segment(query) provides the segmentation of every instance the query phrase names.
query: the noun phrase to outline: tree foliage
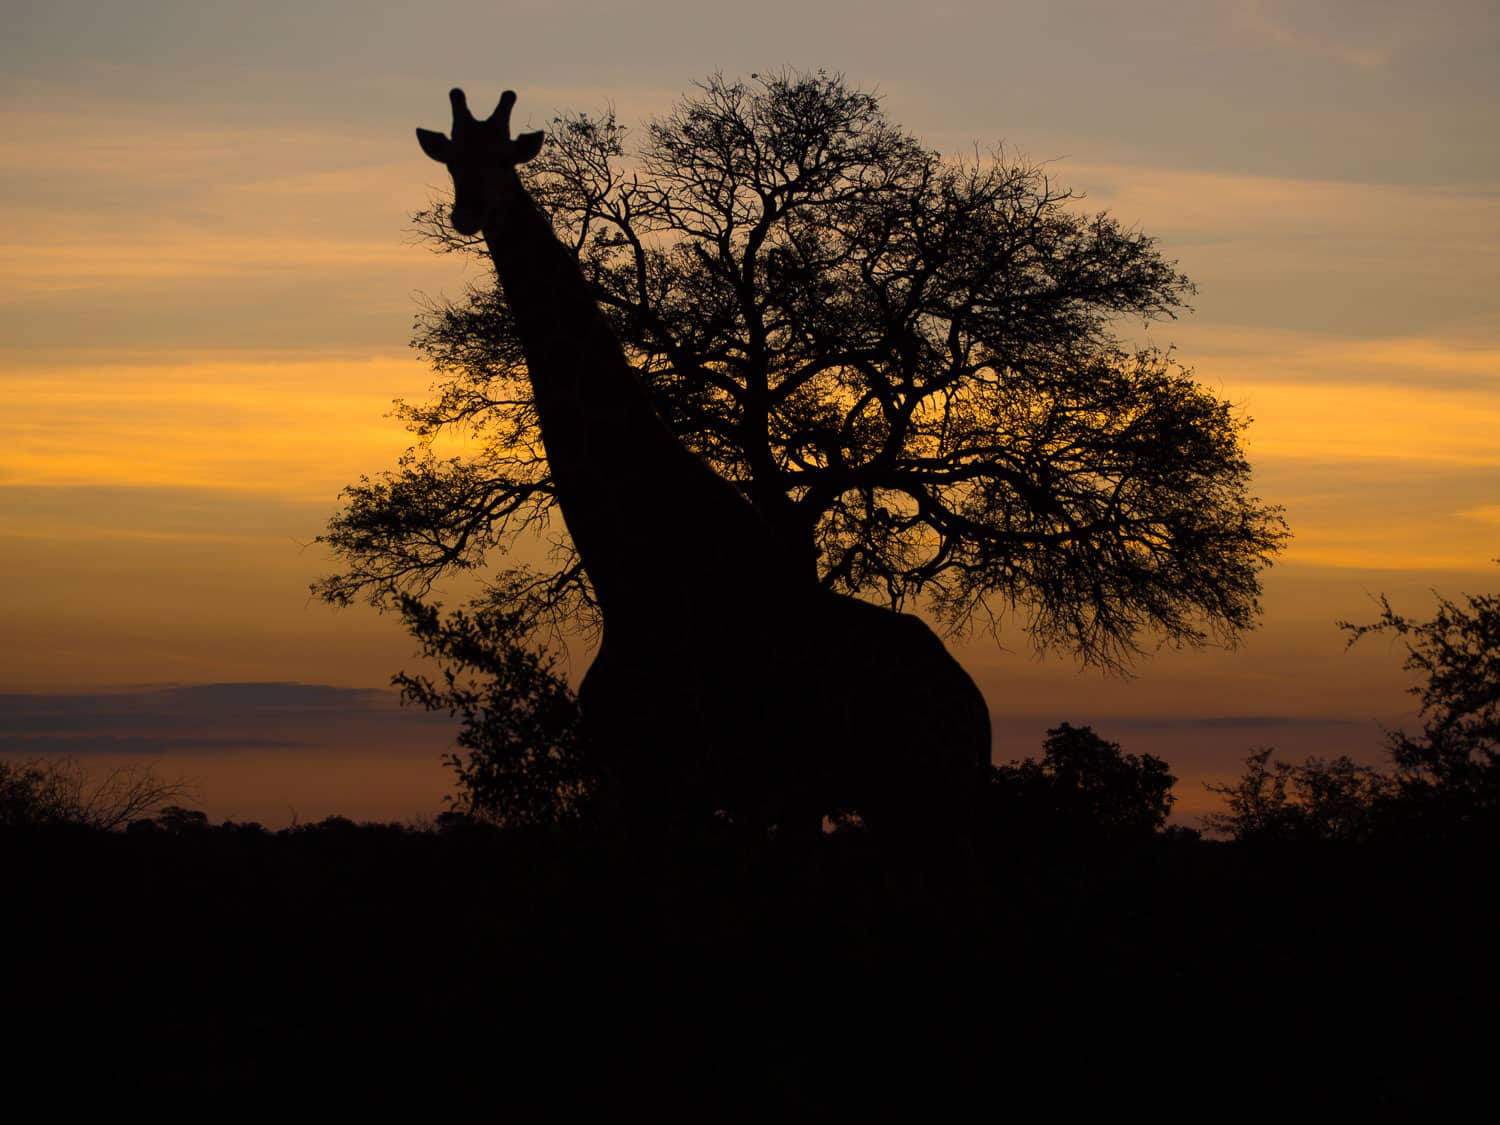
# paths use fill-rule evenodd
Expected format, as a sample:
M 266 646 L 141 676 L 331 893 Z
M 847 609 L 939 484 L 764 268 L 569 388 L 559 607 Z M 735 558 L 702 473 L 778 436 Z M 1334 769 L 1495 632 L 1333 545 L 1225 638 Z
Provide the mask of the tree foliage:
M 1372 767 L 1358 764 L 1345 755 L 1331 760 L 1311 756 L 1300 765 L 1273 759 L 1273 748 L 1262 748 L 1248 754 L 1245 772 L 1232 784 L 1206 784 L 1207 789 L 1224 797 L 1227 811 L 1204 815 L 1201 822 L 1211 831 L 1242 841 L 1361 841 L 1378 829 L 1380 815 L 1393 793 L 1391 778 Z
M 992 768 L 987 804 L 990 829 L 1008 837 L 1063 847 L 1092 844 L 1122 845 L 1146 840 L 1162 828 L 1175 799 L 1170 791 L 1176 780 L 1166 762 L 1149 754 L 1124 754 L 1119 744 L 1103 739 L 1088 726 L 1076 727 L 1063 723 L 1047 732 L 1041 760 L 1031 758 Z
M 1407 652 L 1404 667 L 1422 678 L 1410 691 L 1420 700 L 1423 729 L 1417 737 L 1397 729 L 1387 737 L 1393 771 L 1388 773 L 1341 757 L 1329 760 L 1314 757 L 1299 765 L 1273 759 L 1273 749 L 1263 748 L 1248 755 L 1246 771 L 1232 784 L 1209 784 L 1206 788 L 1225 797 L 1227 810 L 1202 818 L 1206 827 L 1242 840 L 1353 840 L 1381 834 L 1430 840 L 1493 832 L 1500 827 L 1500 596 L 1465 596 L 1461 603 L 1439 596 L 1436 615 L 1422 622 L 1397 613 L 1382 594 L 1379 619 L 1369 624 L 1338 623 L 1352 643 L 1375 633 L 1401 638 Z
M 637 147 L 611 113 L 556 117 L 543 155 L 519 170 L 579 264 L 664 417 L 684 442 L 741 489 L 831 589 L 903 605 L 918 598 L 953 631 L 1020 612 L 1034 641 L 1112 665 L 1128 659 L 1146 631 L 1177 642 L 1234 637 L 1257 613 L 1258 576 L 1287 536 L 1279 511 L 1251 495 L 1240 420 L 1166 353 L 1126 349 L 1112 329 L 1118 318 L 1172 318 L 1194 290 L 1148 236 L 1081 207 L 1041 166 L 1004 151 L 946 160 L 887 120 L 877 98 L 823 72 L 776 74 L 745 83 L 714 76 L 645 130 Z M 553 536 L 552 569 L 501 571 L 487 601 L 524 610 L 523 630 L 595 620 L 585 573 L 553 516 L 555 497 L 519 342 L 503 291 L 484 286 L 420 316 L 414 341 L 440 377 L 430 401 L 397 406 L 419 443 L 395 470 L 350 485 L 325 537 L 345 568 L 316 587 L 327 600 L 392 605 L 451 571 L 481 567 L 527 532 Z M 483 253 L 482 243 L 457 236 L 439 205 L 418 214 L 419 229 L 438 249 Z M 472 453 L 444 460 L 429 444 L 451 430 L 473 437 Z
M 494 605 L 443 615 L 439 608 L 405 596 L 398 605 L 409 630 L 420 640 L 424 655 L 441 662 L 440 679 L 402 673 L 393 678 L 405 700 L 462 718 L 457 742 L 464 753 L 447 754 L 443 760 L 457 773 L 458 796 L 448 798 L 455 812 L 507 827 L 558 824 L 578 819 L 593 784 L 578 739 L 577 701 L 557 668 L 555 656 L 527 645 L 524 625 L 517 611 Z
M 1465 595 L 1461 602 L 1438 596 L 1438 610 L 1430 620 L 1413 620 L 1394 611 L 1385 596 L 1380 597 L 1381 615 L 1376 622 L 1362 626 L 1341 621 L 1351 644 L 1372 633 L 1399 637 L 1407 650 L 1404 668 L 1422 677 L 1411 690 L 1421 703 L 1422 732 L 1414 737 L 1401 729 L 1390 733 L 1388 744 L 1406 811 L 1424 814 L 1458 827 L 1466 823 L 1495 825 L 1500 816 L 1500 595 Z
M 0 827 L 27 828 L 68 825 L 104 831 L 122 829 L 134 821 L 142 820 L 192 792 L 192 787 L 186 780 L 164 780 L 148 765 L 134 763 L 94 772 L 73 757 L 38 758 L 24 763 L 0 761 Z

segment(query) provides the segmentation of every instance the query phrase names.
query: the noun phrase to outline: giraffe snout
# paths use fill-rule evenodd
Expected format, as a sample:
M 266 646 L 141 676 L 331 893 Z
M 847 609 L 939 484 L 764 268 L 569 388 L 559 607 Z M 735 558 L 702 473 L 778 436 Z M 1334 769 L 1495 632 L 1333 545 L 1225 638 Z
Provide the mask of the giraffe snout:
M 481 209 L 473 206 L 455 205 L 451 212 L 451 225 L 458 234 L 465 236 L 471 236 L 479 232 L 482 225 L 483 214 Z

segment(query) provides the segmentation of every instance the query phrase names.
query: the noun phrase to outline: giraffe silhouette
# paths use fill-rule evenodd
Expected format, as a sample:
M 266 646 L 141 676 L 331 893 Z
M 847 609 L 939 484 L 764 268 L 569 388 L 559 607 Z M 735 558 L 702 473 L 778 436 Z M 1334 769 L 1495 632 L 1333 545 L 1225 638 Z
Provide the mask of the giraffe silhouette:
M 990 755 L 989 716 L 981 692 L 921 620 L 826 591 L 806 563 L 738 491 L 683 445 L 663 421 L 589 290 L 574 254 L 562 245 L 515 170 L 543 147 L 543 133 L 510 134 L 514 93 L 506 90 L 491 118 L 477 121 L 455 88 L 451 137 L 418 128 L 422 151 L 448 167 L 455 187 L 451 225 L 462 235 L 483 234 L 522 343 L 559 507 L 592 584 L 603 619 L 601 645 L 578 690 L 586 743 L 598 764 L 604 801 L 637 825 L 671 826 L 714 817 L 795 834 L 817 832 L 825 815 L 857 813 L 872 830 L 918 839 L 965 825 Z

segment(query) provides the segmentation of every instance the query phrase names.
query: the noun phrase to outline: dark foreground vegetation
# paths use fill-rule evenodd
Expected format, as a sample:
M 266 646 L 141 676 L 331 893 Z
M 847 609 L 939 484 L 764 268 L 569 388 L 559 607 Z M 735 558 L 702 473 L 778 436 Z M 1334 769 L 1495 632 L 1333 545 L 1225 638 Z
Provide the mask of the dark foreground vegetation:
M 1049 732 L 1041 755 L 992 770 L 972 852 L 922 855 L 847 823 L 815 840 L 768 838 L 722 823 L 645 842 L 602 830 L 539 783 L 564 756 L 528 754 L 513 736 L 547 711 L 467 712 L 456 807 L 426 829 L 331 820 L 272 833 L 254 825 L 212 825 L 148 773 L 118 771 L 92 787 L 71 764 L 0 765 L 0 847 L 6 943 L 0 1002 L 8 1105 L 40 1105 L 61 1121 L 142 1109 L 161 1119 L 436 1120 L 686 1119 L 1069 1120 L 1149 1115 L 1151 1120 L 1480 1121 L 1500 1111 L 1497 1043 L 1500 817 L 1500 601 L 1441 602 L 1426 623 L 1385 612 L 1373 629 L 1399 635 L 1421 680 L 1422 732 L 1391 734 L 1388 772 L 1337 759 L 1290 764 L 1257 750 L 1209 826 L 1228 840 L 1165 826 L 1173 782 L 1166 763 L 1065 724 Z M 547 747 L 569 747 L 567 698 L 546 694 L 563 716 Z M 546 667 L 524 662 L 497 679 L 514 687 Z
M 147 1110 L 162 1119 L 380 1120 L 452 1112 L 467 1120 L 558 1120 L 586 1110 L 707 1121 L 745 1117 L 939 1120 L 1143 1109 L 1158 1119 L 1434 1120 L 1433 1113 L 1498 1107 L 1493 1059 L 1497 981 L 1494 840 L 1436 845 L 1213 842 L 1174 832 L 1123 845 L 985 847 L 974 864 L 922 864 L 880 851 L 863 832 L 846 831 L 791 848 L 716 833 L 649 848 L 558 830 L 503 831 L 450 816 L 432 831 L 331 820 L 280 832 L 180 817 L 123 833 L 54 826 L 1 832 L 7 948 L 0 1021 L 9 1041 L 7 1099 L 38 1099 L 62 1120 L 94 1108 Z

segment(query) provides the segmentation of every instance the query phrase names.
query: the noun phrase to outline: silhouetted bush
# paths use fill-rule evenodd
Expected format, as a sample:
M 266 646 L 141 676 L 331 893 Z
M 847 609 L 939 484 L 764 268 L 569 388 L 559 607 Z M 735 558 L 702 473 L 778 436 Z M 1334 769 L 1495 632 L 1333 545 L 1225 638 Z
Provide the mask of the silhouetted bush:
M 208 817 L 204 812 L 173 805 L 161 809 L 156 818 L 165 830 L 178 834 L 204 831 L 208 826 Z
M 1465 596 L 1463 604 L 1439 597 L 1437 613 L 1428 621 L 1414 621 L 1395 612 L 1383 595 L 1379 620 L 1366 626 L 1340 622 L 1351 644 L 1368 635 L 1384 633 L 1400 637 L 1406 648 L 1405 669 L 1420 674 L 1423 681 L 1409 690 L 1421 700 L 1422 733 L 1415 737 L 1402 730 L 1391 732 L 1387 741 L 1393 769 L 1388 773 L 1341 756 L 1331 760 L 1313 757 L 1298 765 L 1273 759 L 1274 750 L 1266 747 L 1249 754 L 1246 770 L 1235 783 L 1205 787 L 1225 798 L 1228 810 L 1203 817 L 1205 827 L 1238 840 L 1317 841 L 1360 841 L 1382 836 L 1434 841 L 1494 834 L 1500 829 L 1500 596 Z
M 103 830 L 121 829 L 192 790 L 186 780 L 164 781 L 148 765 L 132 764 L 114 767 L 96 774 L 72 757 L 37 759 L 22 764 L 0 761 L 0 827 L 36 827 L 66 825 Z
M 1148 840 L 1162 827 L 1175 799 L 1170 792 L 1175 780 L 1166 762 L 1151 755 L 1124 754 L 1119 744 L 1105 740 L 1087 726 L 1077 728 L 1065 723 L 1048 731 L 1041 760 L 1029 758 L 992 769 L 986 800 L 985 831 L 992 839 L 1031 842 L 1045 847 L 1124 845 Z
M 1243 841 L 1355 841 L 1367 839 L 1378 829 L 1386 804 L 1396 793 L 1392 779 L 1372 767 L 1357 764 L 1345 756 L 1330 760 L 1312 757 L 1299 765 L 1273 759 L 1274 748 L 1261 748 L 1246 757 L 1246 771 L 1232 784 L 1205 784 L 1207 789 L 1224 797 L 1229 811 L 1205 815 L 1202 820 L 1207 829 Z
M 1382 614 L 1375 623 L 1363 626 L 1340 622 L 1353 643 L 1365 635 L 1384 633 L 1400 637 L 1406 648 L 1405 669 L 1420 674 L 1422 682 L 1409 690 L 1421 700 L 1422 733 L 1414 737 L 1401 730 L 1390 733 L 1388 744 L 1394 768 L 1395 797 L 1386 806 L 1389 826 L 1432 836 L 1500 830 L 1500 595 L 1464 596 L 1462 603 L 1439 597 L 1437 613 L 1427 621 L 1415 621 L 1394 612 L 1384 595 L 1380 600 Z
M 457 743 L 467 753 L 446 755 L 444 761 L 457 773 L 458 795 L 449 798 L 454 813 L 510 827 L 568 823 L 581 817 L 593 780 L 585 764 L 578 733 L 579 712 L 576 698 L 557 669 L 555 655 L 528 647 L 517 613 L 495 605 L 469 613 L 458 611 L 442 617 L 438 608 L 404 596 L 399 603 L 405 623 L 422 644 L 423 654 L 442 662 L 441 683 L 424 676 L 401 673 L 392 679 L 406 700 L 462 718 Z

